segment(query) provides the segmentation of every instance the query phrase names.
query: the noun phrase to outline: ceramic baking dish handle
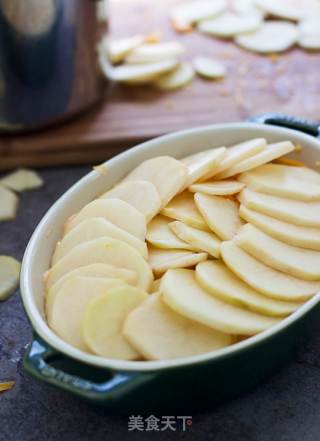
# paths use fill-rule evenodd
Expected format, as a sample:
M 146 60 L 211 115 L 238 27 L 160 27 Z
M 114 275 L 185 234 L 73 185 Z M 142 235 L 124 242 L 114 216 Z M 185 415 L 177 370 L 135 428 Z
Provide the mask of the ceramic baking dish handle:
M 300 131 L 315 137 L 320 138 L 320 124 L 306 120 L 294 117 L 276 113 L 265 113 L 260 115 L 253 117 L 247 120 L 249 122 L 254 122 L 258 123 L 274 125 L 288 128 Z
M 23 367 L 27 374 L 39 381 L 69 393 L 73 395 L 95 404 L 106 404 L 110 401 L 114 402 L 122 396 L 140 387 L 154 377 L 154 374 L 146 372 L 144 373 L 125 371 L 118 371 L 108 368 L 101 368 L 106 376 L 111 378 L 104 382 L 97 382 L 86 379 L 79 376 L 70 374 L 49 365 L 50 361 L 61 359 L 61 353 L 57 351 L 49 345 L 33 330 L 31 341 L 23 361 Z M 78 363 L 78 368 L 84 367 L 91 371 L 92 378 L 92 367 L 73 359 L 66 359 L 74 365 Z

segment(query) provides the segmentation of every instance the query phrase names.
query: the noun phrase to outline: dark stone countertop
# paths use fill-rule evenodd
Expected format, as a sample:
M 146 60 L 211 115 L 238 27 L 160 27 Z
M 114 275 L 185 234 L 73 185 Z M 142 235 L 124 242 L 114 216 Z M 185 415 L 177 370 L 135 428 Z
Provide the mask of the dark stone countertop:
M 9 391 L 0 393 L 0 440 L 25 441 L 57 440 L 62 441 L 96 441 L 105 440 L 109 441 L 175 439 L 210 441 L 320 441 L 320 334 L 316 336 L 297 358 L 275 376 L 253 390 L 227 403 L 201 413 L 193 415 L 193 424 L 183 432 L 180 424 L 175 432 L 168 429 L 162 432 L 148 432 L 128 431 L 128 417 L 111 415 L 102 409 L 94 407 L 43 385 L 29 378 L 22 370 L 22 360 L 30 335 L 30 327 L 25 315 L 18 292 L 8 300 L 0 304 L 0 382 L 14 380 L 17 384 Z M 22 194 L 17 219 L 13 222 L 0 224 L 0 254 L 7 254 L 21 260 L 24 250 L 33 231 L 42 217 L 57 198 L 61 195 L 75 182 L 91 169 L 87 167 L 63 168 L 39 171 L 45 182 L 45 187 L 40 190 Z

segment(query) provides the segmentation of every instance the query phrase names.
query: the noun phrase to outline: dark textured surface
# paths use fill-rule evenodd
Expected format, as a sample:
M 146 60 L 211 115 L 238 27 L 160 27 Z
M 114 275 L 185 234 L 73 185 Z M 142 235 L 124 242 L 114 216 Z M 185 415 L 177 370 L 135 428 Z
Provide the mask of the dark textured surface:
M 128 417 L 109 415 L 102 409 L 94 407 L 42 385 L 27 377 L 22 368 L 22 358 L 29 340 L 30 329 L 17 291 L 13 297 L 0 305 L 0 382 L 14 380 L 16 383 L 12 390 L 0 393 L 0 440 L 25 441 L 57 440 L 61 441 L 122 440 L 164 440 L 263 441 L 299 441 L 303 440 L 320 441 L 320 334 L 316 336 L 294 361 L 275 376 L 252 391 L 234 400 L 202 413 L 193 415 L 193 422 L 183 433 L 181 420 L 176 420 L 176 432 L 169 429 L 162 431 L 128 431 Z M 0 224 L 0 254 L 7 254 L 21 260 L 28 241 L 34 229 L 42 217 L 55 200 L 88 171 L 90 167 L 79 167 L 39 171 L 46 184 L 43 189 L 22 195 L 17 219 L 13 222 Z M 238 369 L 235 365 L 235 376 Z

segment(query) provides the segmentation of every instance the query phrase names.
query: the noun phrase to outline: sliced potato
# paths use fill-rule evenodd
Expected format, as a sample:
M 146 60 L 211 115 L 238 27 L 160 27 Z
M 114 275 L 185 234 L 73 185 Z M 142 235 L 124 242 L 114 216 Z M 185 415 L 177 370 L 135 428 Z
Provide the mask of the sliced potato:
M 233 334 L 254 335 L 265 330 L 278 323 L 280 319 L 257 314 L 253 312 L 245 310 L 223 302 L 204 291 L 197 283 L 195 277 L 195 271 L 182 269 L 170 269 L 163 277 L 160 287 L 164 302 L 172 309 L 176 312 L 198 322 L 223 332 Z
M 299 36 L 298 45 L 306 49 L 319 50 L 320 48 L 320 18 L 319 13 L 317 17 L 310 17 L 306 19 L 299 22 L 298 26 L 299 32 Z
M 229 38 L 234 36 L 238 34 L 255 31 L 261 27 L 263 21 L 262 18 L 257 15 L 249 15 L 239 14 L 229 11 L 231 12 L 226 12 L 214 18 L 208 20 L 204 20 L 199 23 L 197 27 L 200 32 L 207 34 L 225 38 Z
M 182 62 L 173 70 L 165 74 L 164 74 L 154 81 L 153 85 L 158 89 L 165 91 L 175 90 L 182 87 L 186 85 L 192 81 L 195 75 L 194 69 L 190 63 L 186 62 Z
M 188 170 L 186 166 L 173 158 L 166 156 L 162 157 L 158 157 L 145 161 L 137 167 L 124 178 L 122 182 L 132 181 L 138 179 L 152 182 L 156 189 L 162 202 L 161 209 L 166 206 L 171 199 L 177 194 L 185 182 L 187 177 Z
M 6 176 L 2 179 L 0 181 L 1 184 L 17 192 L 21 193 L 30 190 L 41 188 L 43 186 L 44 182 L 40 176 L 34 171 L 29 169 L 25 169 L 21 168 Z
M 9 256 L 0 255 L 0 301 L 3 301 L 7 299 L 18 289 L 20 277 L 20 272 L 21 264 L 15 259 Z
M 299 201 L 291 199 L 254 192 L 247 188 L 244 188 L 238 196 L 238 200 L 247 208 L 289 223 L 296 225 L 308 227 L 313 227 L 320 228 L 320 201 L 310 202 Z
M 47 292 L 61 277 L 75 269 L 95 263 L 102 263 L 109 264 L 134 271 L 138 274 L 137 286 L 146 291 L 150 289 L 153 278 L 151 269 L 147 263 L 137 251 L 127 244 L 118 240 L 106 237 L 102 237 L 79 245 L 74 248 L 55 265 L 49 271 L 45 276 L 45 288 Z
M 196 1 L 190 1 L 177 6 L 171 9 L 169 15 L 172 20 L 190 23 L 195 23 L 201 20 L 218 15 L 229 6 L 227 0 L 198 0 Z
M 196 268 L 196 279 L 199 285 L 208 293 L 221 300 L 239 307 L 261 314 L 271 316 L 287 316 L 302 306 L 304 302 L 283 301 L 269 298 L 258 292 L 238 277 L 221 261 L 206 261 L 198 264 Z
M 135 64 L 152 63 L 174 58 L 186 52 L 186 48 L 178 41 L 169 41 L 171 42 L 155 43 L 148 43 L 142 44 L 133 49 L 125 59 L 126 63 Z
M 146 217 L 136 209 L 126 202 L 119 199 L 98 199 L 86 205 L 76 216 L 71 218 L 66 224 L 63 231 L 63 237 L 65 236 L 82 222 L 90 218 L 96 218 L 100 217 L 106 219 L 121 229 L 143 241 L 145 240 L 146 232 Z
M 214 233 L 218 235 L 223 240 L 231 240 L 239 229 L 245 222 L 240 217 L 238 213 L 238 204 L 228 199 L 222 197 L 203 194 L 201 193 L 196 193 L 194 197 L 196 205 L 203 216 L 206 222 Z
M 246 185 L 235 180 L 226 180 L 218 181 L 214 180 L 210 180 L 204 182 L 192 185 L 188 187 L 188 191 L 193 193 L 197 193 L 197 192 L 205 194 L 214 195 L 231 195 L 240 192 Z
M 186 242 L 199 251 L 206 252 L 212 256 L 219 259 L 220 257 L 220 248 L 221 240 L 216 234 L 203 231 L 190 227 L 182 223 L 183 222 L 172 222 L 168 225 L 177 236 L 181 239 Z
M 150 291 L 151 295 L 153 293 L 159 292 L 160 285 L 161 281 L 161 278 L 154 280 L 151 287 Z
M 298 0 L 283 0 L 279 1 L 275 0 L 255 0 L 257 6 L 271 15 L 277 17 L 290 20 L 297 21 L 304 17 L 306 13 L 306 9 L 308 6 L 305 1 Z
M 109 58 L 112 63 L 117 63 L 121 61 L 135 48 L 143 43 L 145 39 L 143 35 L 134 35 L 136 36 L 116 40 L 112 40 L 108 39 L 108 41 L 104 40 Z
M 124 182 L 116 186 L 116 187 L 101 195 L 99 199 L 117 198 L 123 200 L 131 205 L 143 214 L 145 215 L 147 224 L 157 213 L 161 206 L 161 201 L 154 185 L 150 181 L 134 180 L 129 182 Z
M 232 10 L 239 14 L 248 15 L 253 15 L 262 18 L 266 15 L 265 12 L 256 5 L 255 0 L 232 0 L 231 5 Z
M 193 66 L 196 72 L 200 75 L 208 79 L 222 78 L 226 76 L 227 72 L 226 66 L 218 60 L 211 57 L 205 56 L 197 56 L 192 59 Z M 200 22 L 200 26 L 202 22 Z
M 136 308 L 128 314 L 125 320 L 123 328 L 123 333 L 127 340 L 148 360 L 165 360 L 189 357 L 213 351 L 228 346 L 234 342 L 233 337 L 229 334 L 220 332 L 189 319 L 177 313 L 170 308 L 162 301 L 160 293 L 155 293 L 150 296 Z
M 19 202 L 19 197 L 14 193 L 10 190 L 0 184 L 0 222 L 3 222 L 15 219 L 18 208 Z
M 313 250 L 295 247 L 273 238 L 269 236 L 250 224 L 246 224 L 239 230 L 233 240 L 235 244 L 266 264 L 281 271 L 304 280 L 320 280 L 320 252 Z
M 125 360 L 135 360 L 141 358 L 140 354 L 129 342 L 122 334 L 122 328 L 126 316 L 148 297 L 148 294 L 138 288 L 130 286 L 113 288 L 101 296 L 90 301 L 87 306 L 83 317 L 81 326 L 83 338 L 86 344 L 94 354 L 104 357 Z

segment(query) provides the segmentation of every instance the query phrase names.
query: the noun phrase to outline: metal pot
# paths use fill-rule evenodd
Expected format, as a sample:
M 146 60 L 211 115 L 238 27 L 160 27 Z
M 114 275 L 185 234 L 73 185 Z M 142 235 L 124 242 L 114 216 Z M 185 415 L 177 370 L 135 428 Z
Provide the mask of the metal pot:
M 67 119 L 86 109 L 105 95 L 106 83 L 99 72 L 96 49 L 98 41 L 107 30 L 107 5 L 106 0 L 97 1 L 93 0 L 0 0 L 0 132 L 13 132 L 34 129 Z

